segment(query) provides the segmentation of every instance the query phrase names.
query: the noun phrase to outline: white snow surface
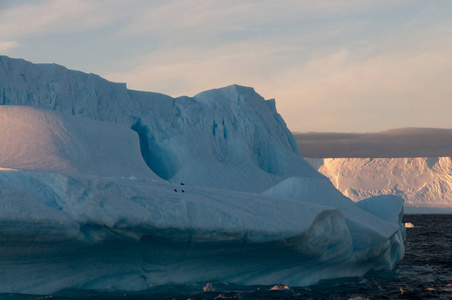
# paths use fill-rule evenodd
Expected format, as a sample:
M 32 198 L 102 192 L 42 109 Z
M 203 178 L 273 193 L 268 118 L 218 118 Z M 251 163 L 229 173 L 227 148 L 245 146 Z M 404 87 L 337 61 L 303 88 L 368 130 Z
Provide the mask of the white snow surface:
M 94 121 L 68 114 L 22 106 L 4 106 L 0 107 L 0 167 L 64 173 L 78 173 L 83 174 L 116 177 L 130 177 L 160 179 L 146 165 L 140 153 L 138 134 L 130 129 L 113 123 Z
M 406 211 L 419 213 L 426 212 L 452 212 L 452 161 L 450 157 L 417 157 L 415 158 L 333 158 L 319 159 L 305 158 L 308 162 L 331 180 L 335 187 L 352 200 L 357 201 L 370 197 L 382 195 L 395 195 L 404 198 Z
M 72 71 L 58 65 L 35 65 L 25 61 L 0 56 L 0 183 L 0 292 L 46 294 L 69 288 L 132 291 L 144 290 L 156 285 L 216 281 L 252 284 L 310 285 L 322 279 L 350 276 L 360 276 L 373 269 L 391 269 L 404 255 L 404 228 L 401 222 L 403 199 L 375 197 L 356 204 L 342 194 L 324 177 L 307 164 L 297 149 L 292 135 L 276 111 L 274 100 L 265 100 L 252 89 L 235 85 L 202 93 L 192 97 L 173 98 L 159 94 L 127 90 L 124 84 L 111 83 L 95 75 Z

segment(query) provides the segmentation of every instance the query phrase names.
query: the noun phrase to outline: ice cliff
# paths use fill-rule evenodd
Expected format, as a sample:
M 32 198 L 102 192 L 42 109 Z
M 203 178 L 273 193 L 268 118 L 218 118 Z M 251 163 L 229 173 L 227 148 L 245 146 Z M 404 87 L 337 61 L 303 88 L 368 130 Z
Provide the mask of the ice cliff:
M 401 223 L 403 199 L 391 196 L 370 198 L 356 204 L 336 190 L 329 180 L 311 167 L 299 153 L 292 135 L 277 112 L 274 100 L 265 100 L 250 88 L 235 85 L 201 93 L 193 97 L 172 98 L 161 94 L 128 90 L 124 84 L 111 83 L 96 75 L 73 71 L 57 65 L 37 65 L 21 60 L 0 56 L 0 190 L 0 292 L 51 293 L 65 288 L 140 291 L 159 284 L 219 281 L 246 284 L 271 284 L 308 285 L 327 278 L 362 275 L 372 269 L 391 269 L 404 255 L 404 228 Z
M 419 213 L 426 212 L 452 212 L 452 162 L 450 157 L 418 157 L 416 158 L 351 158 L 305 159 L 320 172 L 329 178 L 336 188 L 356 202 L 369 197 L 381 195 L 396 195 L 405 199 L 406 211 Z

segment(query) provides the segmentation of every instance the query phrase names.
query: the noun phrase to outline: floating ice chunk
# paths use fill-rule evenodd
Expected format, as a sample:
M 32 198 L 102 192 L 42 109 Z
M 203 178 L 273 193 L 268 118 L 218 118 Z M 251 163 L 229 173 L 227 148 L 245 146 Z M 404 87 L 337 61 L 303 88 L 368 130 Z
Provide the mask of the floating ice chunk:
M 405 228 L 414 228 L 414 224 L 410 222 L 405 222 L 404 224 Z
M 290 290 L 290 287 L 286 285 L 275 285 L 269 289 L 272 291 L 277 291 Z

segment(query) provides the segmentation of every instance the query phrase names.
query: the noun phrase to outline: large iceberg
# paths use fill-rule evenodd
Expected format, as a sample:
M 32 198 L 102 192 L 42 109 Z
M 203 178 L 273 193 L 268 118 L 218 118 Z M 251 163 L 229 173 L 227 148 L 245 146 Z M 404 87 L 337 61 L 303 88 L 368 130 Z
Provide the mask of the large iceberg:
M 313 169 L 298 151 L 293 137 L 276 110 L 274 100 L 265 100 L 252 89 L 236 85 L 204 92 L 193 97 L 172 98 L 161 94 L 128 90 L 124 84 L 111 83 L 96 75 L 73 71 L 57 65 L 38 65 L 0 55 L 0 150 L 0 292 L 52 293 L 65 288 L 140 291 L 159 284 L 217 281 L 247 284 L 267 284 L 310 285 L 322 279 L 362 275 L 370 270 L 391 269 L 404 255 L 404 228 L 401 222 L 403 200 L 397 197 L 376 197 L 354 203 L 335 189 L 328 179 Z

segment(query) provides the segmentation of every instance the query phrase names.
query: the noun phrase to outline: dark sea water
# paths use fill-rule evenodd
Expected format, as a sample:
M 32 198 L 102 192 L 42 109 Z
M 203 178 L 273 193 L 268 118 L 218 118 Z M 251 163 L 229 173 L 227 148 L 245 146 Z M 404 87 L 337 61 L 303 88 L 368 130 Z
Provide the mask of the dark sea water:
M 53 295 L 40 295 L 0 294 L 0 299 L 143 299 L 452 299 L 452 215 L 405 215 L 404 222 L 412 222 L 415 227 L 407 230 L 406 252 L 404 258 L 394 270 L 388 271 L 371 272 L 360 278 L 348 278 L 333 280 L 325 280 L 316 285 L 308 287 L 285 287 L 281 285 L 269 286 L 246 286 L 216 283 L 207 283 L 177 286 L 163 286 L 148 291 L 144 294 L 96 292 L 67 290 Z

